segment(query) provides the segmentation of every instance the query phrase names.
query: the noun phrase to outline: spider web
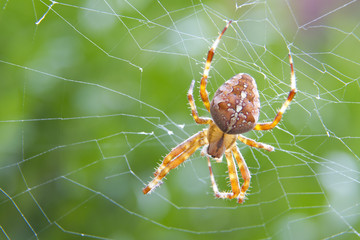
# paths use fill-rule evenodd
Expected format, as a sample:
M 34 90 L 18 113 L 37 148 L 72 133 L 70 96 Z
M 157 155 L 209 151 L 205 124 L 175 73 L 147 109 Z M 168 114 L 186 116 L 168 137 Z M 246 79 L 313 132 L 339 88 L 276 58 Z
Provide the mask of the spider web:
M 127 0 L 49 1 L 42 0 L 24 1 L 0 1 L 0 75 L 0 130 L 0 239 L 74 239 L 81 238 L 118 239 L 158 238 L 187 239 L 216 239 L 229 237 L 289 239 L 354 239 L 360 237 L 360 130 L 359 126 L 360 110 L 359 78 L 360 74 L 360 35 L 359 2 L 355 0 L 327 1 L 182 1 L 131 1 Z M 183 165 L 170 173 L 162 186 L 147 197 L 140 191 L 150 179 L 154 169 L 170 149 L 204 127 L 196 125 L 191 117 L 186 95 L 192 79 L 197 79 L 197 91 L 207 52 L 228 19 L 234 20 L 219 45 L 211 68 L 208 89 L 210 97 L 223 82 L 239 72 L 249 73 L 257 80 L 261 103 L 260 121 L 271 121 L 290 91 L 290 70 L 287 54 L 291 51 L 294 61 L 298 92 L 279 125 L 272 131 L 248 132 L 246 136 L 274 146 L 276 150 L 270 153 L 238 144 L 252 174 L 251 187 L 246 202 L 240 206 L 234 201 L 214 199 L 206 161 L 198 151 Z M 225 162 L 212 164 L 220 189 L 229 190 L 227 167 Z M 196 91 L 195 96 L 200 115 L 209 117 Z

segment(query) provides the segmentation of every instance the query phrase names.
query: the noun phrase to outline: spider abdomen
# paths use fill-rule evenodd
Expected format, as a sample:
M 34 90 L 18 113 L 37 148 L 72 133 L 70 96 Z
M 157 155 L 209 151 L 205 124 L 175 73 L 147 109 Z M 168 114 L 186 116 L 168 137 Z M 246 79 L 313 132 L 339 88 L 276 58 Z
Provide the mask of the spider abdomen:
M 249 75 L 244 73 L 240 73 L 231 78 L 222 85 L 219 88 L 215 93 L 210 106 L 210 112 L 215 123 L 225 134 L 240 134 L 252 130 L 256 124 L 259 117 L 260 103 L 259 96 L 255 80 Z

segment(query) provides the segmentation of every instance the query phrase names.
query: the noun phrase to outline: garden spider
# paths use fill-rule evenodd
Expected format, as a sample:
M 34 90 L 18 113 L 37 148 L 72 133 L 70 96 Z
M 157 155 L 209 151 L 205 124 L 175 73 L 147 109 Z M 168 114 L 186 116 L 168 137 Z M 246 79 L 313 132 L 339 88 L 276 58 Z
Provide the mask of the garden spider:
M 283 114 L 296 94 L 296 84 L 292 58 L 289 52 L 289 59 L 291 70 L 291 91 L 273 121 L 268 123 L 257 123 L 259 116 L 260 105 L 259 96 L 255 80 L 249 75 L 245 73 L 241 73 L 236 75 L 219 87 L 210 103 L 206 89 L 207 81 L 211 63 L 215 50 L 219 43 L 222 36 L 229 26 L 232 21 L 229 21 L 209 50 L 200 86 L 200 96 L 206 108 L 211 114 L 212 118 L 207 118 L 199 117 L 194 101 L 193 95 L 194 79 L 192 82 L 188 94 L 188 98 L 191 108 L 193 118 L 197 124 L 208 124 L 209 128 L 201 131 L 192 136 L 174 148 L 167 154 L 154 174 L 153 180 L 143 189 L 143 193 L 147 194 L 159 185 L 162 179 L 168 174 L 170 170 L 175 168 L 186 160 L 201 146 L 205 146 L 201 155 L 207 155 L 212 187 L 216 197 L 224 199 L 237 199 L 238 203 L 243 203 L 247 189 L 249 188 L 251 175 L 245 161 L 236 145 L 236 139 L 252 147 L 261 148 L 271 152 L 275 149 L 272 146 L 254 141 L 241 135 L 243 133 L 253 130 L 269 130 L 275 127 L 281 119 Z M 215 158 L 217 162 L 221 162 L 224 153 L 227 161 L 229 177 L 231 186 L 231 192 L 220 192 L 215 181 L 209 157 Z M 235 166 L 234 157 L 236 161 L 244 182 L 240 188 L 239 180 L 237 170 Z

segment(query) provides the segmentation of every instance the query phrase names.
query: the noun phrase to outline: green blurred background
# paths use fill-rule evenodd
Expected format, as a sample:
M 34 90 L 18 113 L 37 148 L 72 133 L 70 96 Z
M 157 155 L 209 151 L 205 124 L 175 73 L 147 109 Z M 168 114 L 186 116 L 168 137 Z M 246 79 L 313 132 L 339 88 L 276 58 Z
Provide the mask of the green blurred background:
M 35 24 L 48 11 L 51 1 L 19 1 L 7 0 L 0 3 L 0 239 L 77 239 L 83 238 L 118 239 L 215 239 L 223 238 L 242 239 L 358 239 L 360 230 L 360 129 L 359 125 L 360 113 L 360 34 L 359 1 L 176 1 L 61 1 L 54 5 L 39 24 Z M 222 83 L 239 72 L 249 73 L 257 80 L 262 106 L 260 121 L 271 121 L 290 90 L 290 69 L 287 55 L 290 48 L 294 59 L 298 93 L 278 127 L 270 132 L 249 132 L 246 136 L 274 146 L 277 151 L 269 153 L 238 144 L 252 174 L 251 188 L 246 202 L 240 205 L 233 201 L 215 199 L 212 192 L 206 160 L 198 151 L 183 165 L 169 174 L 163 185 L 147 197 L 140 191 L 151 178 L 154 168 L 171 149 L 203 127 L 196 125 L 191 117 L 186 95 L 192 79 L 197 79 L 195 96 L 200 115 L 209 116 L 199 99 L 197 90 L 208 49 L 229 18 L 234 20 L 218 47 L 210 74 L 208 89 L 211 96 Z M 226 177 L 227 166 L 224 162 L 212 165 L 221 189 L 229 189 Z

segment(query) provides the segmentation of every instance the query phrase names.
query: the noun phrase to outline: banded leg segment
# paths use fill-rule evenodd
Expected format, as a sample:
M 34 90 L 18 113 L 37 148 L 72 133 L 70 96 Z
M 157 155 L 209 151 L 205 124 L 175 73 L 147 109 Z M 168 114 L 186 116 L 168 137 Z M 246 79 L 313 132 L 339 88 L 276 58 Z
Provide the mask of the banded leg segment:
M 189 89 L 188 94 L 188 100 L 191 108 L 192 114 L 193 117 L 196 123 L 201 124 L 208 124 L 212 123 L 212 120 L 209 118 L 203 118 L 199 117 L 196 106 L 194 101 L 193 94 L 193 88 L 195 83 L 195 79 L 194 81 L 193 79 Z
M 224 153 L 227 160 L 229 176 L 231 187 L 231 192 L 220 192 L 218 189 L 212 169 L 211 164 L 209 157 L 208 158 L 208 165 L 210 173 L 210 178 L 212 183 L 212 187 L 216 197 L 224 199 L 225 198 L 231 199 L 236 198 L 238 197 L 241 192 L 240 191 L 240 187 L 237 170 L 236 169 L 233 157 L 231 151 L 228 151 Z
M 224 28 L 220 34 L 211 47 L 208 53 L 207 58 L 204 69 L 203 75 L 201 80 L 200 89 L 200 95 L 205 106 L 208 111 L 210 112 L 210 104 L 207 90 L 206 89 L 207 81 L 210 69 L 211 63 L 212 60 L 215 53 L 215 51 L 219 43 L 221 38 L 231 23 L 232 21 L 230 20 Z
M 233 154 L 236 160 L 241 173 L 242 177 L 244 181 L 241 187 L 240 193 L 238 197 L 238 203 L 243 203 L 245 199 L 246 192 L 248 189 L 250 185 L 250 183 L 251 175 L 246 163 L 242 155 L 238 149 L 235 145 L 232 149 Z
M 200 139 L 204 139 L 207 135 L 208 130 L 206 129 L 204 129 L 204 130 L 197 133 L 192 136 L 174 148 L 167 154 L 163 160 L 163 161 L 154 174 L 155 177 L 162 171 L 171 160 L 175 158 L 182 153 L 188 149 L 192 146 L 196 144 L 196 142 L 200 140 Z
M 145 195 L 158 186 L 161 181 L 161 179 L 165 177 L 171 169 L 175 168 L 186 160 L 200 147 L 207 144 L 206 133 L 207 135 L 207 129 L 194 135 L 190 138 L 173 149 L 164 159 L 162 163 L 158 168 L 154 174 L 155 178 L 154 176 L 153 180 L 142 190 Z
M 289 59 L 291 70 L 291 90 L 286 100 L 283 104 L 281 108 L 278 112 L 276 116 L 272 122 L 266 123 L 259 123 L 255 125 L 254 130 L 269 130 L 273 128 L 279 123 L 281 119 L 283 114 L 287 108 L 294 97 L 296 93 L 297 89 L 296 88 L 296 82 L 294 70 L 293 66 L 293 62 L 291 54 L 289 52 Z
M 238 136 L 238 140 L 244 143 L 245 144 L 250 146 L 253 147 L 264 149 L 268 151 L 273 151 L 274 149 L 275 148 L 270 145 L 258 142 L 255 141 L 249 138 L 245 137 L 240 134 Z

